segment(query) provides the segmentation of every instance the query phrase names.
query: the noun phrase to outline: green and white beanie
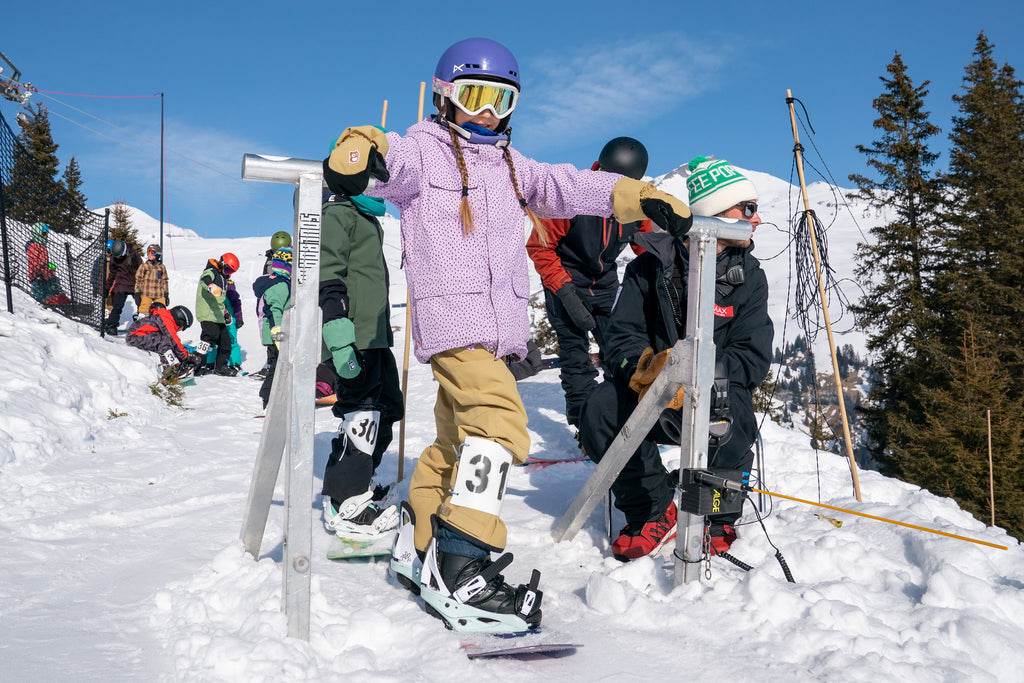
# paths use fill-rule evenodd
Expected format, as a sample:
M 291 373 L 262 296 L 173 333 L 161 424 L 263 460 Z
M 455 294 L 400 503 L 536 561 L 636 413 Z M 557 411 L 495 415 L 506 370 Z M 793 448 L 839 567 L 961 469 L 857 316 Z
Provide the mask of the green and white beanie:
M 689 208 L 694 215 L 713 216 L 726 210 L 742 201 L 758 200 L 758 193 L 752 182 L 725 160 L 697 156 L 688 163 L 690 174 L 687 179 L 687 187 L 689 195 Z

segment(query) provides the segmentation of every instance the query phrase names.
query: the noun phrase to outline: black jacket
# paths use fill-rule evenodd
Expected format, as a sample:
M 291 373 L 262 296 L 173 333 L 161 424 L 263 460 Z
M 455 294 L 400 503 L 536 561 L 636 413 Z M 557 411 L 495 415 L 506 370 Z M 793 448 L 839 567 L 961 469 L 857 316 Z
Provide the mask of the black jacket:
M 688 252 L 676 238 L 664 233 L 636 235 L 635 242 L 646 251 L 627 266 L 605 335 L 605 351 L 614 380 L 628 383 L 643 349 L 649 346 L 656 352 L 671 348 L 685 333 L 687 300 Z M 764 380 L 770 365 L 774 328 L 767 309 L 768 288 L 766 276 L 752 250 L 752 245 L 747 248 L 729 247 L 718 255 L 714 339 L 716 350 L 716 361 L 722 363 L 730 382 L 744 387 L 751 392 Z M 733 285 L 725 281 L 725 272 L 731 268 L 743 274 L 743 284 Z
M 613 292 L 618 284 L 616 259 L 637 233 L 651 233 L 651 224 L 650 220 L 621 224 L 614 218 L 580 215 L 570 219 L 543 219 L 548 231 L 548 243 L 542 243 L 535 230 L 527 243 L 527 250 L 545 287 L 556 293 L 567 281 L 592 295 L 604 292 Z

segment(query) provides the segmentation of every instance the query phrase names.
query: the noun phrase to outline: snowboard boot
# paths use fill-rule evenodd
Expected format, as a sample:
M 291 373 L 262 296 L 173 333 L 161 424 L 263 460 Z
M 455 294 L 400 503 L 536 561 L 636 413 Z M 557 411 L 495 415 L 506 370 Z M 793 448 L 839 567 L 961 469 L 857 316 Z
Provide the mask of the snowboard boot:
M 401 585 L 416 595 L 420 595 L 420 586 L 423 558 L 415 548 L 414 539 L 415 517 L 413 510 L 407 501 L 402 501 L 400 507 L 400 524 L 389 567 Z
M 670 501 L 668 508 L 657 518 L 642 524 L 628 523 L 621 531 L 619 536 L 612 544 L 613 557 L 619 561 L 626 562 L 648 555 L 655 555 L 669 542 L 676 538 L 677 532 L 677 510 L 674 502 Z
M 447 628 L 457 631 L 511 634 L 527 632 L 538 628 L 542 617 L 541 609 L 542 592 L 538 590 L 540 571 L 533 570 L 530 584 L 514 587 L 506 582 L 500 572 L 513 562 L 513 554 L 505 553 L 493 562 L 487 552 L 477 558 L 438 551 L 436 534 L 424 560 L 420 595 L 424 600 L 428 612 L 442 620 Z
M 399 524 L 399 516 L 397 508 L 392 502 L 393 498 L 389 496 L 390 487 L 383 487 L 378 484 L 373 489 L 339 502 L 325 496 L 323 502 L 325 528 L 340 537 L 351 540 L 360 540 L 377 541 L 389 536 Z

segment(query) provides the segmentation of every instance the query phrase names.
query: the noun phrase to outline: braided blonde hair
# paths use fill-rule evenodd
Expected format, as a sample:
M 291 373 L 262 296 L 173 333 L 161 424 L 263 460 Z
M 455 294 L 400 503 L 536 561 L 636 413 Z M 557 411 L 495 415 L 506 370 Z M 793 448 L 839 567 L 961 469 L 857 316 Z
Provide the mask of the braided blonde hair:
M 474 230 L 474 222 L 468 200 L 468 170 L 466 166 L 458 134 L 449 126 L 462 185 L 462 195 L 460 205 L 460 218 L 463 229 L 463 234 L 467 235 Z M 515 169 L 510 150 L 506 145 L 503 149 L 505 158 L 508 164 L 513 187 L 518 200 L 525 213 L 530 219 L 535 231 L 543 244 L 548 244 L 548 231 L 544 224 L 528 205 L 519 187 Z

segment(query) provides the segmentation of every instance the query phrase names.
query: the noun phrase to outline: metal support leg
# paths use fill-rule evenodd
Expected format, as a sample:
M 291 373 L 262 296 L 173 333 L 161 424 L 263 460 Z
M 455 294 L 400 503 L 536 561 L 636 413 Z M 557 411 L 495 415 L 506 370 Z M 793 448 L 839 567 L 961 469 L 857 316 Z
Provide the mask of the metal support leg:
M 247 552 L 258 554 L 282 456 L 286 452 L 283 572 L 283 605 L 288 621 L 288 635 L 309 641 L 311 572 L 314 426 L 315 405 L 312 400 L 316 366 L 320 348 L 319 273 L 322 171 L 320 162 L 298 159 L 286 159 L 246 154 L 243 160 L 242 177 L 249 180 L 289 183 L 296 185 L 291 305 L 284 318 L 279 366 L 283 373 L 275 376 L 242 531 L 242 539 Z

